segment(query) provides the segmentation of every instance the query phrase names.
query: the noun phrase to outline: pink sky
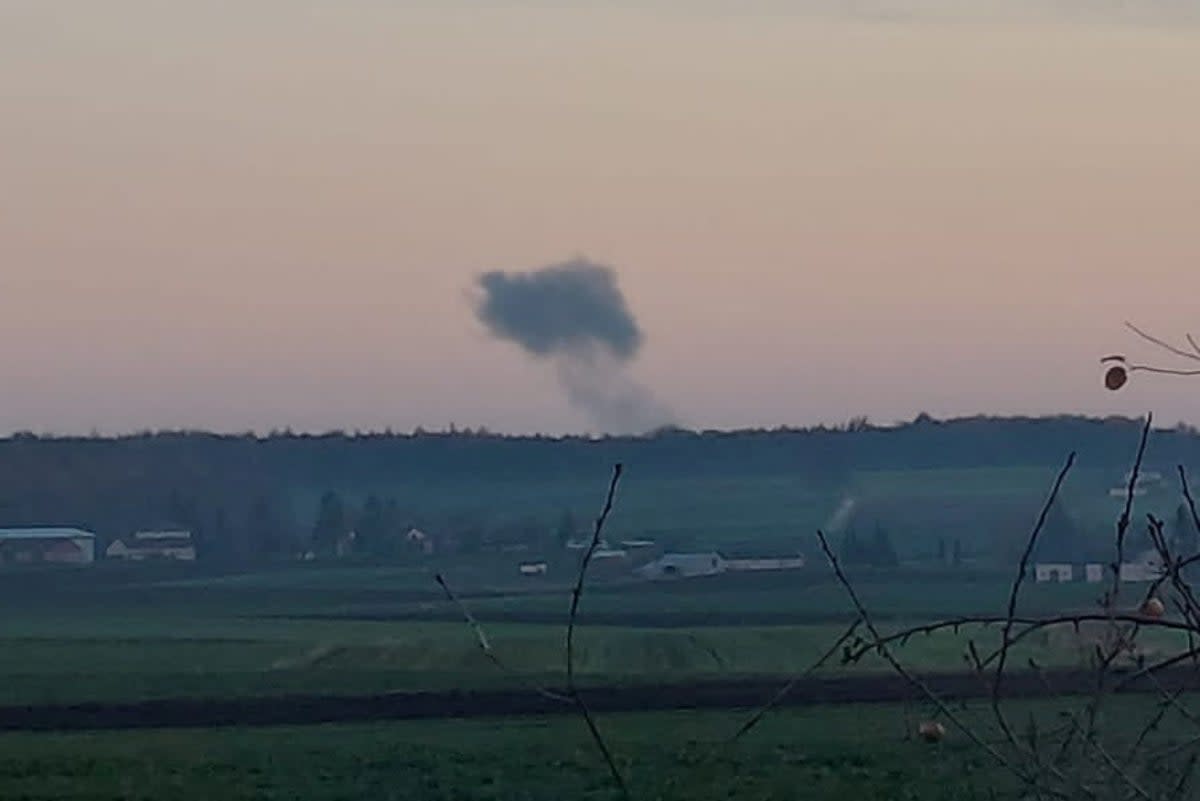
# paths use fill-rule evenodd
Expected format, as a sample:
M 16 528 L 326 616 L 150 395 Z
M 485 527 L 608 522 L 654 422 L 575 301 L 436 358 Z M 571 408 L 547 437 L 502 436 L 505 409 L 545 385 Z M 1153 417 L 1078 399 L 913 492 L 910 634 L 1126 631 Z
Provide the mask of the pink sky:
M 479 9 L 473 3 L 291 2 L 166 3 L 11 0 L 0 16 L 0 430 L 79 432 L 185 426 L 227 429 L 485 426 L 506 431 L 580 431 L 589 424 L 564 401 L 552 371 L 482 334 L 464 294 L 481 270 L 531 268 L 579 255 L 613 265 L 648 341 L 633 371 L 692 426 L 774 425 L 986 413 L 1156 414 L 1200 423 L 1200 380 L 1142 377 L 1116 395 L 1100 389 L 1100 355 L 1154 356 L 1120 326 L 1128 318 L 1173 338 L 1200 326 L 1200 27 L 1165 18 L 1136 22 L 1042 12 L 955 18 L 934 9 L 900 21 L 708 3 L 701 12 L 664 0 L 645 10 L 600 10 L 600 2 Z

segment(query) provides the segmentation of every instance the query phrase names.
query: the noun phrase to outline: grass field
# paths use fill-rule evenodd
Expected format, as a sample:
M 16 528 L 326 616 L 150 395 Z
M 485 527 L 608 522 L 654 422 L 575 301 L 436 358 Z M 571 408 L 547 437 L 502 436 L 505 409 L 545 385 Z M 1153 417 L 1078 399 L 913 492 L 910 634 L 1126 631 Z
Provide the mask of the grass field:
M 418 564 L 288 565 L 234 574 L 178 565 L 98 566 L 88 570 L 0 574 L 0 705 L 183 698 L 232 699 L 297 693 L 359 695 L 398 691 L 512 687 L 526 680 L 560 685 L 570 569 L 534 582 L 516 576 L 514 556 L 484 555 Z M 0 799 L 209 799 L 617 799 L 581 721 L 569 715 L 551 719 L 443 720 L 392 724 L 0 736 Z M 734 711 L 607 715 L 603 721 L 639 799 L 983 799 L 1007 788 L 1002 777 L 959 737 L 934 746 L 904 738 L 920 709 L 854 704 L 779 710 L 743 743 L 722 744 L 745 716 Z M 798 573 L 717 578 L 655 585 L 590 582 L 583 600 L 576 663 L 583 685 L 680 683 L 746 677 L 779 681 L 808 667 L 842 632 L 855 615 L 829 571 L 815 566 Z M 754 541 L 767 550 L 804 550 L 816 565 L 812 530 L 824 522 L 838 497 L 784 479 L 626 484 L 611 536 L 648 535 L 712 548 Z M 852 489 L 863 508 L 886 518 L 903 552 L 926 554 L 937 540 L 960 537 L 976 551 L 1004 536 L 1023 537 L 1051 478 L 1039 470 L 859 474 Z M 856 574 L 854 583 L 885 629 L 946 617 L 1001 611 L 1012 570 L 981 561 L 961 571 L 923 567 Z M 582 519 L 594 508 L 600 488 L 576 483 L 517 491 L 496 484 L 470 496 L 482 508 L 509 502 L 512 514 L 573 508 Z M 917 638 L 901 650 L 907 665 L 925 673 L 962 671 L 968 638 L 986 650 L 998 632 L 970 630 Z M 1028 586 L 1020 610 L 1049 614 L 1091 608 L 1100 589 L 1087 585 Z M 1033 637 L 1013 652 L 1014 665 L 1032 657 L 1045 667 L 1077 665 L 1089 643 L 1069 636 Z M 498 657 L 523 679 L 499 670 L 481 653 L 474 635 L 432 579 L 441 570 L 485 626 Z M 1087 476 L 1073 491 L 1077 506 L 1101 510 L 1106 476 Z M 853 665 L 829 664 L 824 676 L 876 674 L 888 670 L 878 656 Z M 1175 638 L 1146 636 L 1142 648 L 1165 652 L 1180 647 Z M 1030 710 L 1050 715 L 1056 704 L 1030 702 Z M 1141 714 L 1139 698 L 1122 707 Z
M 227 799 L 471 799 L 499 801 L 619 798 L 580 721 L 574 718 L 559 718 L 250 730 L 0 736 L 0 797 L 30 799 Z M 983 799 L 990 773 L 970 749 L 952 741 L 937 747 L 904 739 L 904 716 L 900 708 L 854 706 L 779 713 L 737 745 L 723 744 L 744 717 L 734 713 L 694 713 L 610 716 L 601 720 L 638 799 L 774 799 Z
M 505 687 L 518 681 L 488 662 L 454 606 L 438 599 L 430 576 L 412 569 L 371 567 L 322 570 L 301 569 L 212 577 L 153 574 L 140 582 L 133 573 L 98 574 L 95 583 L 78 584 L 87 574 L 57 573 L 55 585 L 43 581 L 0 591 L 5 612 L 0 619 L 0 703 L 16 704 L 179 697 L 231 697 L 290 693 L 364 694 L 404 690 Z M 585 598 L 576 664 L 583 682 L 594 684 L 676 682 L 743 677 L 784 677 L 808 667 L 840 634 L 853 616 L 839 590 L 829 580 L 778 576 L 759 584 L 717 581 L 631 587 L 591 587 Z M 470 599 L 501 659 L 513 670 L 547 684 L 560 683 L 567 593 L 560 588 L 539 593 Z M 887 627 L 939 617 L 1000 609 L 1007 586 L 1001 575 L 931 581 L 927 575 L 900 573 L 862 577 L 861 593 Z M 907 644 L 903 655 L 915 668 L 932 672 L 961 670 L 968 636 L 984 647 L 996 637 L 995 630 L 921 637 Z M 1095 588 L 1077 586 L 1029 587 L 1026 610 L 1049 611 L 1086 607 Z M 1047 666 L 1073 666 L 1080 659 L 1080 644 L 1067 638 L 1030 640 L 1028 654 Z M 850 668 L 833 663 L 825 673 L 881 671 L 886 667 L 873 656 Z M 731 618 L 776 620 L 773 625 L 721 625 Z M 505 623 L 506 619 L 542 619 L 542 623 Z M 1147 646 L 1169 649 L 1176 643 L 1163 641 Z
M 547 801 L 620 798 L 582 722 L 575 717 L 406 723 L 384 725 L 52 735 L 0 735 L 0 798 L 70 801 L 109 799 L 212 799 L 455 799 L 459 801 Z M 910 736 L 916 723 L 931 712 L 918 706 L 852 704 L 773 712 L 760 726 L 736 743 L 729 739 L 746 718 L 746 712 L 637 713 L 601 717 L 600 724 L 636 799 L 699 801 L 707 799 L 815 799 L 819 801 L 887 800 L 953 801 L 1012 798 L 1015 782 L 953 728 L 942 743 L 928 744 Z M 1071 702 L 1047 701 L 1016 704 L 1011 717 L 1050 726 Z M 1117 698 L 1107 713 L 1114 720 L 1140 720 L 1153 713 L 1153 705 L 1136 698 Z M 984 705 L 959 710 L 983 736 L 990 737 Z M 1180 729 L 1170 721 L 1153 737 L 1155 745 L 1178 740 Z

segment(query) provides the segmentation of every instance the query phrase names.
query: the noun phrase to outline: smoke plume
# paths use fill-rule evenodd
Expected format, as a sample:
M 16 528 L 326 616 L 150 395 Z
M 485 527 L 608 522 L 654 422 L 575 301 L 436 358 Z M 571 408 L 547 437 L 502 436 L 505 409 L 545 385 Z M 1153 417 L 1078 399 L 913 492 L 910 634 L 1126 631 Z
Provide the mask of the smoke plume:
M 494 337 L 517 344 L 529 356 L 551 363 L 570 403 L 583 411 L 604 431 L 610 433 L 641 433 L 672 423 L 674 416 L 628 373 L 627 366 L 635 359 L 643 343 L 643 335 L 624 298 L 612 268 L 578 259 L 526 272 L 489 271 L 478 278 L 480 293 L 476 315 Z

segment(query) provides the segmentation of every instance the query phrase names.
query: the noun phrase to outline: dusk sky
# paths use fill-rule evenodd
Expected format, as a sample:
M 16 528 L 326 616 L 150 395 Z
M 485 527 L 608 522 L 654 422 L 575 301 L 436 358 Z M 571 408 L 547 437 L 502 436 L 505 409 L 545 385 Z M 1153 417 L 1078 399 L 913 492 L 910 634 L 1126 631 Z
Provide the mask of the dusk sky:
M 1106 13 L 1103 0 L 1066 2 L 947 2 L 653 0 L 649 3 L 284 0 L 177 2 L 3 0 L 0 13 L 0 429 L 81 433 L 179 427 L 239 430 L 476 426 L 515 432 L 589 431 L 593 423 L 567 401 L 552 368 L 487 335 L 473 311 L 471 290 L 481 272 L 528 270 L 578 257 L 611 266 L 645 339 L 629 370 L 684 425 L 703 427 L 806 425 L 866 415 L 880 424 L 930 414 L 1155 413 L 1161 422 L 1200 421 L 1200 379 L 1138 376 L 1119 394 L 1103 390 L 1099 358 L 1110 353 L 1175 365 L 1122 328 L 1127 319 L 1175 340 L 1200 329 L 1200 2 L 1146 2 L 1137 18 Z

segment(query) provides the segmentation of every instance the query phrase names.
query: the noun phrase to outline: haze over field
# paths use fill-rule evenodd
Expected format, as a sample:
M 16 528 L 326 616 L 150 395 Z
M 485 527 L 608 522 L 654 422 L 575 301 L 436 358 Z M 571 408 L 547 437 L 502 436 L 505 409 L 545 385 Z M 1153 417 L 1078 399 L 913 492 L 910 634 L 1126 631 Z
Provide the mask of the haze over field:
M 1169 380 L 1137 380 L 1119 394 L 1101 390 L 1098 357 L 1113 351 L 1147 354 L 1120 324 L 1130 318 L 1168 337 L 1196 328 L 1200 136 L 1200 3 L 926 1 L 780 2 L 525 3 L 217 2 L 194 4 L 7 1 L 0 8 L 0 364 L 6 378 L 0 430 L 109 431 L 178 426 L 240 429 L 479 425 L 507 431 L 569 431 L 623 427 L 562 395 L 558 370 L 494 340 L 466 297 L 482 273 L 533 269 L 579 256 L 612 266 L 644 340 L 627 374 L 690 425 L 724 427 L 980 413 L 1139 414 L 1152 407 L 1161 423 L 1197 418 L 1192 392 Z

